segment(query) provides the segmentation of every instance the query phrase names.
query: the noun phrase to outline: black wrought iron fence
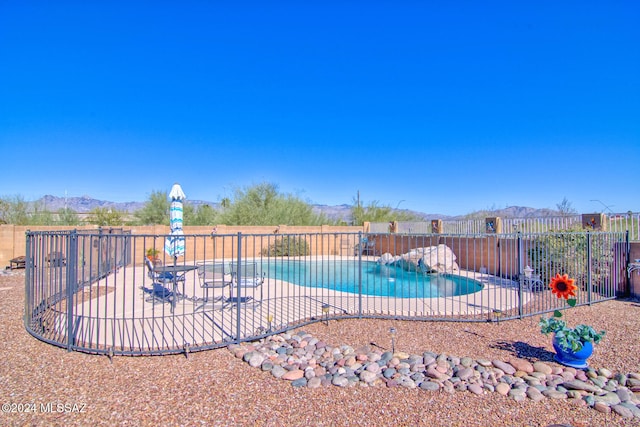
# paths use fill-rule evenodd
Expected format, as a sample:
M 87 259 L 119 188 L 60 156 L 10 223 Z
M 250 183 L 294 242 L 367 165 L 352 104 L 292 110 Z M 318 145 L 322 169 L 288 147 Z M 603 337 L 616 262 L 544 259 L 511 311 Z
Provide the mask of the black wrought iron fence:
M 186 252 L 174 258 L 162 251 L 165 235 L 133 235 L 122 230 L 101 230 L 97 232 L 28 232 L 27 241 L 25 327 L 32 335 L 47 342 L 73 350 L 110 355 L 165 354 L 203 350 L 252 339 L 313 322 L 339 318 L 383 318 L 452 321 L 493 321 L 537 315 L 558 308 L 562 303 L 546 289 L 549 278 L 557 272 L 570 274 L 579 286 L 578 304 L 589 304 L 614 298 L 627 292 L 625 269 L 628 262 L 628 232 L 520 233 L 498 235 L 351 233 L 184 235 Z

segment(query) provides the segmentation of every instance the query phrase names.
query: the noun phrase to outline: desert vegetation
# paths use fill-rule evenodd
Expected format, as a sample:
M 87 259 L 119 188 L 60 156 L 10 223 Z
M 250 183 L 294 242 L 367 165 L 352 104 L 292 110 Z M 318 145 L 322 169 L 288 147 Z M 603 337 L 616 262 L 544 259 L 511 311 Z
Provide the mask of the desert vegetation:
M 315 212 L 312 204 L 296 195 L 279 192 L 278 185 L 271 183 L 262 183 L 248 187 L 236 189 L 232 197 L 224 197 L 216 207 L 206 204 L 195 205 L 186 200 L 184 206 L 184 226 L 233 225 L 278 225 L 282 224 L 302 226 L 327 225 L 361 225 L 366 222 L 414 221 L 421 220 L 417 215 L 404 211 L 398 210 L 374 200 L 365 204 L 355 200 L 352 206 L 349 220 L 345 221 L 332 219 L 321 213 Z M 29 225 L 52 225 L 68 226 L 88 224 L 100 226 L 169 225 L 169 211 L 170 203 L 167 191 L 152 191 L 142 208 L 130 213 L 107 207 L 95 207 L 87 213 L 80 213 L 68 208 L 51 211 L 41 202 L 28 202 L 22 196 L 0 197 L 0 224 Z

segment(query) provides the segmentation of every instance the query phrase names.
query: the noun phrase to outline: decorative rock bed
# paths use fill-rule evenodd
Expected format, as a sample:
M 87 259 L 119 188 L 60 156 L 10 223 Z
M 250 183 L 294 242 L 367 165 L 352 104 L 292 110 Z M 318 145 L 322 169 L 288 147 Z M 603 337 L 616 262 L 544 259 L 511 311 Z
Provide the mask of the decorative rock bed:
M 467 391 L 474 394 L 495 393 L 517 400 L 566 399 L 574 404 L 589 406 L 603 413 L 613 412 L 625 418 L 640 417 L 640 373 L 615 374 L 604 368 L 597 369 L 577 370 L 573 368 L 553 366 L 540 361 L 533 363 L 523 359 L 511 358 L 507 361 L 478 359 L 426 352 L 420 355 L 386 351 L 368 346 L 356 349 L 346 345 L 333 347 L 303 331 L 297 331 L 268 337 L 257 342 L 228 345 L 229 351 L 252 366 L 284 380 L 291 381 L 292 386 L 314 388 L 323 386 L 402 387 L 445 392 Z

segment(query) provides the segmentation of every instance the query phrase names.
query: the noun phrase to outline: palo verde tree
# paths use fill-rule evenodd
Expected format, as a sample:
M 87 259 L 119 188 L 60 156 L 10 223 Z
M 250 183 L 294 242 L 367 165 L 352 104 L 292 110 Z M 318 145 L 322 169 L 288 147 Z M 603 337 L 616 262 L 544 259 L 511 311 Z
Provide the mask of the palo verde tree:
M 103 227 L 108 226 L 118 226 L 123 225 L 124 221 L 124 214 L 116 209 L 101 207 L 96 207 L 89 212 L 89 216 L 87 222 L 96 225 Z
M 15 197 L 0 198 L 0 223 L 19 225 L 45 225 L 49 226 L 54 225 L 80 225 L 81 223 L 77 213 L 69 208 L 62 208 L 55 212 L 49 211 L 41 201 L 27 202 L 20 196 L 13 196 Z
M 134 216 L 138 225 L 153 225 L 160 224 L 169 225 L 170 220 L 168 212 L 169 214 L 170 203 L 168 199 L 168 193 L 165 191 L 152 191 L 152 192 L 147 201 L 142 208 L 134 212 Z
M 32 217 L 29 213 L 29 204 L 20 196 L 13 196 L 13 197 L 0 198 L 0 222 L 8 224 L 21 225 L 32 225 L 31 222 Z
M 185 224 L 189 225 L 200 226 L 214 225 L 216 223 L 216 219 L 218 215 L 217 211 L 207 204 L 192 209 L 192 215 L 187 219 L 187 206 L 191 208 L 190 204 L 185 206 Z
M 263 183 L 251 187 L 236 190 L 233 198 L 223 210 L 218 219 L 221 224 L 232 225 L 314 225 L 330 224 L 330 221 L 323 215 L 314 213 L 312 206 L 294 195 L 279 193 L 276 185 L 271 183 Z
M 135 222 L 140 225 L 169 225 L 170 221 L 169 211 L 171 202 L 168 197 L 168 192 L 154 191 L 142 208 L 134 212 Z M 210 225 L 214 224 L 217 217 L 217 212 L 207 204 L 196 208 L 186 200 L 183 203 L 183 221 L 185 226 L 196 225 Z
M 76 211 L 73 210 L 67 207 L 68 208 L 60 208 L 57 212 L 57 218 L 56 223 L 60 225 L 73 226 L 80 225 L 81 221 Z

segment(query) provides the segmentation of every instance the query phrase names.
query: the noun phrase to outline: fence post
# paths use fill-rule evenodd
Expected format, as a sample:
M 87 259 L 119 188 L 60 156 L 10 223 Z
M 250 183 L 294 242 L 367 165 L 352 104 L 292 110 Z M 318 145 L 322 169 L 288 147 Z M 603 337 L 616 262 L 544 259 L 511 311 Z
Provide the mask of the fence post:
M 522 236 L 520 230 L 517 233 L 517 249 L 518 271 L 518 282 L 519 286 L 518 295 L 518 307 L 519 317 L 522 318 L 524 309 L 522 301 L 523 287 L 523 274 L 524 268 L 523 245 Z
M 237 247 L 237 264 L 235 281 L 236 285 L 236 289 L 235 289 L 237 301 L 236 320 L 236 340 L 240 342 L 241 332 L 241 288 L 240 284 L 242 279 L 242 263 L 241 265 L 242 259 L 242 232 L 238 232 L 237 236 L 238 240 Z
M 588 304 L 591 304 L 592 300 L 592 246 L 591 248 L 592 243 L 591 234 L 588 229 L 586 235 L 587 241 L 587 279 L 588 293 L 587 291 L 588 297 Z
M 361 318 L 362 316 L 362 301 L 363 297 L 362 290 L 362 233 L 360 230 L 358 233 L 358 246 L 357 244 L 358 250 L 358 296 L 359 300 L 358 307 L 358 317 Z
M 77 230 L 74 229 L 68 236 L 67 245 L 67 249 L 66 280 L 67 312 L 67 350 L 71 352 L 75 344 L 75 335 L 73 317 L 73 297 L 76 291 L 77 285 L 77 269 L 78 247 L 78 237 Z
M 103 252 L 104 251 L 103 244 L 103 239 L 104 239 L 102 226 L 98 228 L 97 251 L 97 269 L 96 278 L 101 278 L 105 275 L 104 271 L 104 267 L 102 261 L 104 257 Z
M 30 320 L 33 315 L 32 300 L 32 290 L 33 286 L 32 281 L 35 273 L 34 268 L 35 262 L 32 261 L 33 252 L 32 249 L 34 238 L 29 229 L 26 230 L 25 267 L 25 298 L 24 323 L 25 327 L 31 330 Z
M 625 235 L 625 256 L 623 269 L 624 273 L 625 281 L 625 289 L 624 296 L 627 297 L 631 296 L 631 283 L 630 274 L 627 273 L 627 269 L 630 262 L 631 261 L 630 256 L 630 236 L 629 229 L 627 229 Z

